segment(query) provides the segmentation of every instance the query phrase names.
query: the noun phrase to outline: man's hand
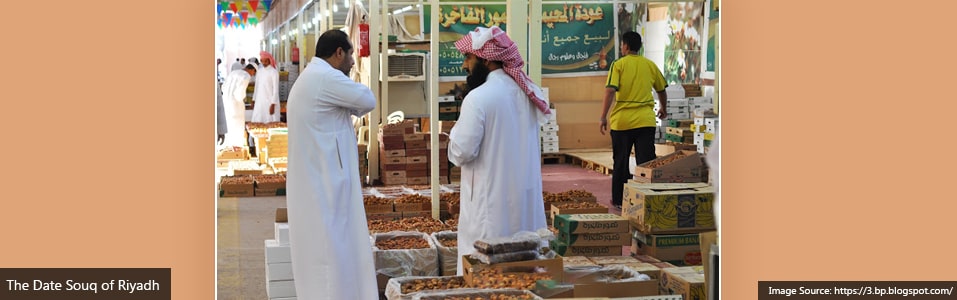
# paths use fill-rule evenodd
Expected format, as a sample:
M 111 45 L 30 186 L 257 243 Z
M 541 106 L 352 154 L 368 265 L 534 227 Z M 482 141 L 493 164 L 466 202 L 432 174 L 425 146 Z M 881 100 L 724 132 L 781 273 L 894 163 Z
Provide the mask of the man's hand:
M 220 134 L 217 139 L 217 145 L 223 145 L 225 136 L 226 135 Z
M 604 134 L 608 131 L 607 118 L 603 117 L 602 117 L 600 121 L 600 131 L 602 135 L 606 135 Z
M 275 114 L 275 104 L 271 104 L 269 108 L 269 114 L 271 115 Z
M 666 109 L 663 108 L 658 111 L 657 116 L 659 119 L 664 120 L 666 119 L 667 115 Z

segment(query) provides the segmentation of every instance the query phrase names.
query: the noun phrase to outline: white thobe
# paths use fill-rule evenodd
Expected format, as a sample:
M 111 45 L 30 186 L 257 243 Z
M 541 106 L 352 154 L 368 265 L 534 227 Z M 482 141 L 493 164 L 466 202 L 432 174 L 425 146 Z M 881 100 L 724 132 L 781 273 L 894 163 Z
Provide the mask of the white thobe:
M 289 133 L 287 181 L 287 204 L 289 215 L 291 252 L 297 299 L 337 299 L 376 300 L 378 296 L 370 237 L 367 226 L 359 175 L 357 141 L 351 117 L 366 114 L 375 107 L 376 99 L 368 87 L 355 82 L 320 58 L 313 58 L 293 86 L 289 96 L 287 118 Z
M 254 104 L 253 113 L 251 118 L 251 122 L 266 123 L 280 121 L 280 103 L 278 93 L 278 72 L 273 66 L 261 68 L 257 73 L 254 91 Z M 273 114 L 268 113 L 270 105 L 275 105 Z
M 460 213 L 458 229 L 458 257 L 473 253 L 475 240 L 486 238 L 510 237 L 521 231 L 536 231 L 546 227 L 542 189 L 538 111 L 511 77 L 500 69 L 491 72 L 486 82 L 469 93 L 463 101 L 460 117 L 450 133 L 449 160 L 461 168 Z M 462 267 L 460 263 L 457 272 L 462 276 Z
M 246 92 L 250 79 L 250 75 L 243 69 L 231 71 L 222 85 L 222 89 L 224 105 L 224 110 L 227 122 L 227 131 L 224 141 L 224 146 L 245 146 L 245 107 L 244 100 L 248 92 Z

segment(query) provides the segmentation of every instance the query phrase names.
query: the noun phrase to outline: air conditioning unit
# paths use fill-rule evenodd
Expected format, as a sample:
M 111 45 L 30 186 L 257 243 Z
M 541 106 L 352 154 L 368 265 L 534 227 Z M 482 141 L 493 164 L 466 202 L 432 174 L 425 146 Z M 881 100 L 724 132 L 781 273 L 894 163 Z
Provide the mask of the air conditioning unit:
M 424 53 L 391 53 L 382 55 L 386 57 L 388 64 L 388 70 L 382 70 L 380 73 L 380 80 L 397 81 L 425 81 L 426 77 L 426 71 L 428 55 Z

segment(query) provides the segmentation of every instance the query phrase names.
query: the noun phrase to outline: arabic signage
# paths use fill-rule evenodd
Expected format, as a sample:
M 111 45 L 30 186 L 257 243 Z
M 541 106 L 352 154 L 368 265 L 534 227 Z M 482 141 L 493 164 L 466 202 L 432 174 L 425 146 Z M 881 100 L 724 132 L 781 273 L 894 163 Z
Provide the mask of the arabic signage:
M 497 26 L 506 31 L 506 5 L 439 5 L 439 76 L 444 77 L 464 77 L 468 74 L 461 68 L 465 57 L 454 47 L 454 42 L 458 40 L 479 26 L 486 27 Z
M 615 58 L 614 7 L 613 3 L 590 3 L 588 4 L 544 4 L 542 10 L 542 75 L 590 72 L 604 72 Z

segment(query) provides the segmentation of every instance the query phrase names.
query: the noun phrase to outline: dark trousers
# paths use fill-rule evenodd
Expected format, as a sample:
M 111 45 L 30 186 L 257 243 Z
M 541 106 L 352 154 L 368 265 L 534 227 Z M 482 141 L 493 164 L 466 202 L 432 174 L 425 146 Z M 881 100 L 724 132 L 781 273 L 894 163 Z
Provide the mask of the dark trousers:
M 612 205 L 622 205 L 624 184 L 633 177 L 629 169 L 629 159 L 633 147 L 637 165 L 656 159 L 654 142 L 655 138 L 656 127 L 644 127 L 633 129 L 620 131 L 610 130 L 612 141 L 614 164 L 612 178 Z

